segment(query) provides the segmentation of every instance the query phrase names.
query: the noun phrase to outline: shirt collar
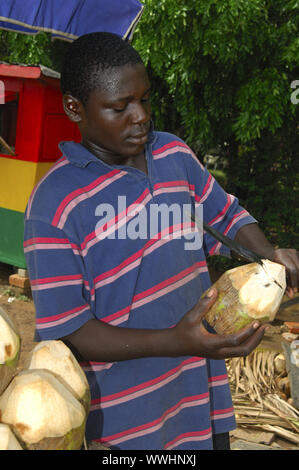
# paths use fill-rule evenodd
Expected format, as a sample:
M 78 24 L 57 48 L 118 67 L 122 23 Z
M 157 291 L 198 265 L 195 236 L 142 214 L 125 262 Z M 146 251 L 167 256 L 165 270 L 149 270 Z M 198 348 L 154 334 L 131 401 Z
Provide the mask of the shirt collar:
M 90 162 L 94 162 L 101 163 L 107 165 L 103 161 L 98 158 L 93 154 L 86 148 L 82 144 L 72 141 L 64 141 L 59 143 L 59 147 L 62 153 L 66 156 L 70 163 L 74 165 L 82 168 L 87 166 Z M 154 130 L 153 122 L 151 121 L 148 141 L 146 144 L 147 150 L 150 145 L 153 144 L 156 139 L 156 136 Z
M 71 164 L 82 168 L 88 165 L 92 161 L 97 162 L 101 161 L 81 144 L 73 141 L 64 141 L 59 144 L 59 147 L 62 152 L 67 158 Z

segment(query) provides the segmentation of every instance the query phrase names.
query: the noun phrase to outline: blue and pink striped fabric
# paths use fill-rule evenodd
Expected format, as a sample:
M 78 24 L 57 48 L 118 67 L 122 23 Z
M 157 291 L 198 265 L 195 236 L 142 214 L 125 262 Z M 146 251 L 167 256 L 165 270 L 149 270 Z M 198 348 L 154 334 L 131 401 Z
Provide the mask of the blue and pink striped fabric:
M 146 147 L 148 175 L 133 167 L 111 166 L 98 159 L 80 144 L 65 142 L 60 145 L 63 155 L 32 192 L 25 216 L 25 235 L 24 246 L 36 309 L 36 339 L 58 339 L 76 330 L 89 320 L 95 318 L 119 327 L 160 329 L 173 327 L 196 303 L 201 295 L 210 285 L 206 257 L 218 254 L 229 255 L 227 248 L 205 234 L 202 249 L 186 249 L 186 238 L 195 228 L 189 220 L 174 223 L 170 218 L 167 227 L 159 226 L 154 236 L 139 237 L 119 236 L 146 209 L 146 217 L 143 221 L 150 224 L 149 209 L 154 205 L 188 204 L 194 210 L 202 203 L 204 220 L 232 238 L 241 226 L 255 221 L 233 196 L 225 192 L 182 140 L 171 134 L 153 131 Z M 235 428 L 234 414 L 224 361 L 207 360 L 201 357 L 188 356 L 175 358 L 150 358 L 110 363 L 84 362 L 82 366 L 90 383 L 92 398 L 86 433 L 87 439 L 99 441 L 112 448 L 125 449 L 212 449 L 211 433 L 221 433 Z M 101 212 L 102 205 L 113 208 L 115 213 Z M 119 204 L 120 195 L 126 203 Z M 138 236 L 138 223 L 134 229 Z

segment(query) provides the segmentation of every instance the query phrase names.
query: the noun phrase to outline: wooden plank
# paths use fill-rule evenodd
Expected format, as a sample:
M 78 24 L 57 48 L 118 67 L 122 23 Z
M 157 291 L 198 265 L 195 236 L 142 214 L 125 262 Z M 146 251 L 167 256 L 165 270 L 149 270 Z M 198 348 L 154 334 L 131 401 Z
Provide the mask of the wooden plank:
M 266 425 L 262 425 L 261 427 L 266 430 L 273 432 L 277 435 L 289 441 L 295 443 L 298 447 L 299 443 L 299 435 L 287 430 L 282 428 L 278 426 Z
M 247 441 L 261 444 L 270 445 L 273 441 L 275 437 L 275 433 L 271 432 L 261 431 L 255 431 L 247 429 L 242 428 L 238 428 L 236 429 L 230 433 L 231 436 L 235 438 Z
M 239 439 L 237 440 L 231 444 L 231 450 L 280 450 L 284 450 L 283 448 L 274 446 L 276 447 L 269 446 L 262 444 L 252 443 Z

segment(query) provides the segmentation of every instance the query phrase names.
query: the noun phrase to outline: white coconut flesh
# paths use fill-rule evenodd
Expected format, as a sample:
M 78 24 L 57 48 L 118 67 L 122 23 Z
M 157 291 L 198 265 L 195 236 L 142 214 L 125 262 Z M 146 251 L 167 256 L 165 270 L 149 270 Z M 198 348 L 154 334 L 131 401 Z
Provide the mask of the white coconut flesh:
M 21 372 L 13 379 L 0 397 L 0 410 L 2 422 L 11 425 L 19 438 L 23 441 L 29 444 L 35 443 L 45 438 L 65 436 L 70 431 L 81 426 L 86 418 L 84 409 L 80 402 L 74 396 L 50 371 L 42 370 L 26 370 Z
M 46 369 L 53 372 L 67 384 L 78 399 L 81 399 L 89 388 L 86 376 L 70 349 L 60 340 L 50 340 L 46 341 L 43 341 L 37 344 L 30 354 L 28 369 Z
M 18 334 L 16 332 L 14 326 L 12 322 L 6 313 L 0 307 L 0 366 L 13 359 L 14 359 L 18 352 L 20 343 Z
M 13 433 L 10 428 L 7 424 L 0 423 L 0 450 L 23 450 L 20 444 Z
M 259 264 L 253 264 L 250 266 L 254 269 L 242 278 L 242 272 L 237 272 L 238 268 L 235 270 L 231 270 L 233 274 L 230 277 L 233 287 L 237 288 L 239 292 L 239 302 L 245 306 L 248 313 L 252 318 L 269 317 L 269 321 L 273 320 L 279 307 L 286 288 L 286 279 L 285 268 L 283 265 L 266 260 L 263 260 L 263 267 Z M 238 274 L 238 278 L 234 280 L 234 271 Z

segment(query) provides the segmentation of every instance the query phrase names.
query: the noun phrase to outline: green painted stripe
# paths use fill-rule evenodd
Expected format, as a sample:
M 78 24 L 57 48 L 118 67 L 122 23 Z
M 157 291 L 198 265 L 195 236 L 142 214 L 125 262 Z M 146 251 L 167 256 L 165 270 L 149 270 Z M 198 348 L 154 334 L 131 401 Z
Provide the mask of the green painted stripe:
M 23 248 L 24 226 L 24 213 L 6 209 L 0 207 L 0 261 L 20 268 L 26 268 L 26 263 Z

